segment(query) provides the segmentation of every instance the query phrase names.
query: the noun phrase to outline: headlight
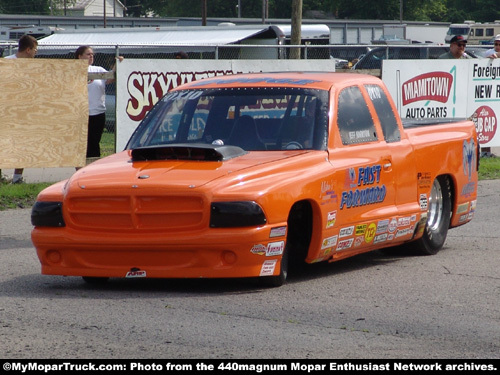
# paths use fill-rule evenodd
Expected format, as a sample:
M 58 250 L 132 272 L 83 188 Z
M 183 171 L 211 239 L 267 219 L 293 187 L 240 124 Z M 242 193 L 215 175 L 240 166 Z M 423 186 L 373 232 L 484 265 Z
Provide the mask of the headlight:
M 36 202 L 32 209 L 31 215 L 31 219 L 32 225 L 42 227 L 64 227 L 65 224 L 62 213 L 62 202 Z
M 266 219 L 264 213 L 261 208 L 256 202 L 250 201 L 238 201 L 234 202 L 213 202 L 211 205 L 210 227 L 214 228 L 221 227 L 243 227 L 264 225 L 266 223 Z

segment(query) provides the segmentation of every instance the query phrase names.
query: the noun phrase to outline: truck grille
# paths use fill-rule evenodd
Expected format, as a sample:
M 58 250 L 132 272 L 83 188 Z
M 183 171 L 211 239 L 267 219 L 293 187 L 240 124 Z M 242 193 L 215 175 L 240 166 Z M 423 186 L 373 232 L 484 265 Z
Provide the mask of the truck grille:
M 201 196 L 177 196 L 173 195 L 151 196 L 113 196 L 73 197 L 68 199 L 63 206 L 66 214 L 69 218 L 69 225 L 76 228 L 83 229 L 108 231 L 113 230 L 152 231 L 173 232 L 195 230 L 207 226 L 209 221 L 209 212 L 208 205 Z M 203 210 L 206 205 L 207 209 Z

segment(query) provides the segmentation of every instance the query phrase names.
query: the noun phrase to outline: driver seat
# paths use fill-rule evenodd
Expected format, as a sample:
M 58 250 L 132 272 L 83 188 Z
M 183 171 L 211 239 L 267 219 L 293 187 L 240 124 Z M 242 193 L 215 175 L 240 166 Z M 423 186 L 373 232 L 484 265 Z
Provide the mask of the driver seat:
M 247 115 L 243 115 L 236 120 L 234 124 L 231 132 L 226 144 L 231 145 L 237 146 L 247 151 L 255 151 L 266 150 L 266 147 L 264 143 L 261 139 L 258 133 L 256 124 L 253 118 Z

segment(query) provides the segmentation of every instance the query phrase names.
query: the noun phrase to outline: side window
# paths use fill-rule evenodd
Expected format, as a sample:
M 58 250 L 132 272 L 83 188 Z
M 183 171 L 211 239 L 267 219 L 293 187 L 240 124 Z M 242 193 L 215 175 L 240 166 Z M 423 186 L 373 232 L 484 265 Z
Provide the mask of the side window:
M 389 101 L 383 90 L 377 85 L 364 85 L 374 106 L 381 125 L 385 141 L 388 142 L 396 142 L 401 140 L 400 132 L 396 118 Z
M 376 141 L 377 137 L 374 123 L 365 100 L 362 95 L 358 86 L 353 86 L 344 89 L 340 92 L 339 97 L 337 121 L 341 136 L 342 142 L 345 145 L 364 143 Z

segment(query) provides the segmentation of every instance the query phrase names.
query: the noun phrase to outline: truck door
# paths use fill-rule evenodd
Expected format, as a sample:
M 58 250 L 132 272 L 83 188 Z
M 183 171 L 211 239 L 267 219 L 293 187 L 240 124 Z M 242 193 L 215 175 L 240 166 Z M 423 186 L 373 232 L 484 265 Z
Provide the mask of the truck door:
M 340 137 L 341 142 L 334 141 L 338 147 L 329 147 L 329 155 L 330 161 L 335 171 L 335 182 L 337 187 L 338 205 L 336 225 L 338 225 L 339 234 L 335 257 L 341 257 L 343 252 L 357 251 L 377 243 L 388 241 L 390 220 L 396 218 L 397 212 L 394 187 L 396 178 L 392 156 L 387 143 L 381 140 L 383 136 L 376 130 L 374 119 L 367 104 L 367 97 L 365 89 L 361 86 L 354 85 L 342 89 L 338 95 L 338 101 L 334 107 L 336 111 L 336 124 L 338 128 L 338 136 L 333 128 L 330 137 Z
M 366 84 L 364 86 L 373 105 L 382 133 L 385 142 L 391 156 L 392 171 L 394 175 L 395 201 L 399 215 L 412 217 L 415 213 L 420 212 L 421 208 L 417 199 L 417 185 L 416 180 L 418 179 L 420 184 L 431 184 L 427 171 L 416 171 L 416 163 L 412 147 L 409 141 L 401 132 L 399 123 L 396 116 L 399 116 L 391 102 L 389 97 L 379 85 Z

